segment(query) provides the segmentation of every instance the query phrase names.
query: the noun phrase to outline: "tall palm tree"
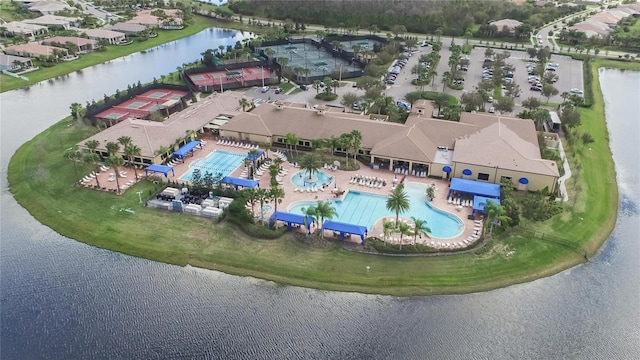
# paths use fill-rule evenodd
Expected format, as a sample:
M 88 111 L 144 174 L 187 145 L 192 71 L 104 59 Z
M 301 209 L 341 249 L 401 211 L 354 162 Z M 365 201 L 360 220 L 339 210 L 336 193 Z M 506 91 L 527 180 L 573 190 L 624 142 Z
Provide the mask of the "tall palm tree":
M 120 136 L 117 140 L 120 145 L 122 145 L 122 148 L 126 150 L 127 146 L 131 144 L 133 142 L 132 141 L 131 137 L 127 136 Z M 129 157 L 125 151 L 125 156 L 127 161 L 127 165 L 130 165 L 131 161 Z
M 264 225 L 265 221 L 264 216 L 264 209 L 265 201 L 266 203 L 269 199 L 269 192 L 267 189 L 261 188 L 257 188 L 256 190 L 255 188 L 256 197 L 260 204 L 261 217 L 260 218 L 262 224 Z
M 308 230 L 306 235 L 310 235 L 311 234 L 309 221 L 310 222 L 311 221 L 312 222 L 316 220 L 316 209 L 313 205 L 308 208 L 301 208 L 301 210 L 305 216 L 304 218 L 305 226 Z
M 255 216 L 254 207 L 257 200 L 257 197 L 256 188 L 247 188 L 242 191 L 245 195 L 248 202 L 250 203 L 251 207 L 251 215 L 253 219 Z
M 386 218 L 383 218 L 383 241 L 384 245 L 386 245 L 386 241 L 389 236 L 391 235 L 391 233 L 395 231 L 395 226 L 394 222 L 390 221 L 387 221 Z
M 511 219 L 506 215 L 506 211 L 504 207 L 496 202 L 489 200 L 488 199 L 484 208 L 484 211 L 486 215 L 485 223 L 490 224 L 489 233 L 491 235 L 495 223 L 500 222 L 508 223 Z
M 401 223 L 399 223 L 398 230 L 398 231 L 400 234 L 400 244 L 399 248 L 400 250 L 402 249 L 403 239 L 404 235 L 409 236 L 411 235 L 411 227 L 407 224 L 403 222 Z
M 320 167 L 320 159 L 314 154 L 306 154 L 300 159 L 300 163 L 299 164 L 301 169 L 309 174 L 309 179 L 311 179 L 314 172 L 315 173 Z
M 67 159 L 71 161 L 73 166 L 75 179 L 74 184 L 77 184 L 79 180 L 77 169 L 77 163 L 82 160 L 82 154 L 79 150 L 72 148 L 70 148 L 65 151 L 64 156 Z
M 239 99 L 239 104 L 242 108 L 243 112 L 252 105 L 251 104 L 245 97 L 241 97 L 243 98 Z
M 272 186 L 269 191 L 269 196 L 272 201 L 273 199 L 274 205 L 274 212 L 278 212 L 278 204 L 282 203 L 283 199 L 285 195 L 284 189 L 281 188 L 276 185 L 277 186 Z
M 106 149 L 109 156 L 111 156 L 115 155 L 119 151 L 120 147 L 119 143 L 115 142 L 108 142 L 106 145 Z
M 254 149 L 252 149 L 248 151 L 247 156 L 251 161 L 252 165 L 252 172 L 255 173 L 256 169 L 256 160 L 259 154 L 258 150 Z
M 351 146 L 351 134 L 349 133 L 344 133 L 340 135 L 340 148 L 344 149 L 345 151 L 345 165 L 348 169 L 349 165 L 349 150 Z
M 428 237 L 429 237 L 428 233 L 432 231 L 431 230 L 427 225 L 427 221 L 413 217 L 411 217 L 411 218 L 414 223 L 413 234 L 414 238 L 413 245 L 415 245 L 417 240 L 417 236 L 422 236 L 423 234 Z
M 117 192 L 118 193 L 120 193 L 121 189 L 120 190 L 119 179 L 120 175 L 119 174 L 119 170 L 118 168 L 124 164 L 124 161 L 122 157 L 117 155 L 112 155 L 107 158 L 107 164 L 112 167 L 113 167 L 116 175 L 115 180 L 116 178 Z
M 266 142 L 262 144 L 262 148 L 265 150 L 266 154 L 266 158 L 269 158 L 269 151 L 271 150 L 272 146 L 272 144 L 270 142 Z
M 169 147 L 162 145 L 159 149 L 155 151 L 155 155 L 161 155 L 161 159 L 163 163 L 164 162 L 166 161 L 166 155 L 169 154 L 167 153 L 173 149 Z
M 285 141 L 286 143 L 289 147 L 290 153 L 290 157 L 293 157 L 292 152 L 292 148 L 293 150 L 294 146 L 297 154 L 297 145 L 300 140 L 300 139 L 296 134 L 292 133 L 287 133 L 285 136 Z
M 141 156 L 141 150 L 139 146 L 132 144 L 130 144 L 125 147 L 124 151 L 129 161 L 129 165 L 133 167 L 135 176 L 135 180 L 136 179 L 138 178 L 137 173 L 137 167 L 134 163 L 133 158 L 134 160 L 136 156 Z
M 93 169 L 93 171 L 97 174 L 100 170 L 98 164 L 98 163 L 101 159 L 99 155 L 97 153 L 91 152 L 84 155 L 84 162 L 92 165 Z M 98 176 L 95 176 L 96 184 L 99 189 L 100 185 L 99 181 Z
M 87 140 L 84 145 L 88 148 L 89 151 L 93 153 L 96 153 L 96 150 L 99 145 L 100 144 L 98 140 Z
M 325 201 L 318 201 L 315 208 L 315 212 L 316 216 L 320 219 L 320 223 L 321 237 L 324 238 L 324 234 L 323 227 L 324 219 L 331 219 L 338 215 L 336 209 L 329 202 Z
M 280 167 L 274 164 L 273 164 L 269 166 L 269 172 L 271 179 L 271 186 L 277 186 L 278 184 L 278 182 L 277 178 L 279 174 L 280 170 Z
M 391 211 L 394 211 L 396 215 L 395 223 L 398 228 L 399 218 L 399 214 L 409 210 L 410 208 L 410 204 L 408 196 L 404 188 L 404 184 L 400 183 L 396 188 L 391 191 L 387 199 L 386 204 L 386 208 Z
M 354 164 L 355 164 L 357 155 L 362 145 L 362 135 L 360 131 L 355 129 L 350 132 L 350 147 L 353 151 L 354 160 Z
M 445 73 L 444 71 L 441 81 L 443 86 L 442 91 L 443 93 L 445 90 L 446 85 L 450 83 L 452 77 L 451 72 L 447 71 Z
M 327 138 L 327 145 L 330 147 L 331 151 L 331 152 L 332 157 L 334 153 L 336 148 L 340 147 L 341 143 L 341 139 L 332 135 L 331 136 L 328 140 Z

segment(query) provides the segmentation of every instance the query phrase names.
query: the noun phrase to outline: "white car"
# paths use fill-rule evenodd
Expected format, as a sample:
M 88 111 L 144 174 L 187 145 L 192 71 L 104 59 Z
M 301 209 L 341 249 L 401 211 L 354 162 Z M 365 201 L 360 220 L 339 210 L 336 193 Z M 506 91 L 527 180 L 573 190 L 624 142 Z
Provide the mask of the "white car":
M 570 91 L 570 93 L 580 95 L 584 94 L 582 93 L 584 92 L 580 89 L 576 88 L 572 88 Z
M 495 108 L 494 107 L 490 107 L 488 111 L 490 113 L 495 113 Z
M 265 86 L 261 88 L 261 92 L 264 93 L 268 92 L 270 90 L 269 86 Z

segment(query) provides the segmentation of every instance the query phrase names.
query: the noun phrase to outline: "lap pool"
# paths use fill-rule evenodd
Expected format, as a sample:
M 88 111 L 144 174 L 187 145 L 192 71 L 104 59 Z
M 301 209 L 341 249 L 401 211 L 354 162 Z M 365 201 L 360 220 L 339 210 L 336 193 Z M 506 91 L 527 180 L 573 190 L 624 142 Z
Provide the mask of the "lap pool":
M 214 175 L 221 173 L 223 177 L 227 176 L 235 170 L 238 166 L 242 164 L 247 155 L 242 153 L 232 152 L 221 150 L 216 150 L 204 158 L 196 160 L 192 163 L 191 163 L 188 171 L 180 177 L 181 180 L 192 181 L 193 177 L 193 171 L 198 168 L 203 176 L 208 172 Z
M 427 221 L 427 226 L 432 230 L 430 236 L 438 238 L 450 238 L 458 235 L 465 229 L 462 220 L 454 215 L 431 207 L 425 200 L 424 196 L 427 185 L 421 183 L 407 182 L 405 187 L 410 203 L 410 210 L 399 215 L 403 218 L 409 218 L 413 217 Z M 342 200 L 332 200 L 332 205 L 336 210 L 338 216 L 331 220 L 365 226 L 370 230 L 377 221 L 384 217 L 395 217 L 395 213 L 386 209 L 386 196 L 355 191 L 349 191 Z M 301 208 L 307 208 L 315 205 L 316 201 L 305 201 L 292 204 L 287 211 L 294 213 L 302 214 Z

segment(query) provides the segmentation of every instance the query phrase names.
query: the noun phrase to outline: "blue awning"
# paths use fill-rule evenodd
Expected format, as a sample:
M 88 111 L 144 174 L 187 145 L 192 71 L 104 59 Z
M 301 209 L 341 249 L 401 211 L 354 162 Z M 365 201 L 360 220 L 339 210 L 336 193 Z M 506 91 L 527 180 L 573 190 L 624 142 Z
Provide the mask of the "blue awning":
M 468 176 L 472 175 L 472 171 L 469 169 L 464 169 L 462 172 L 462 174 Z
M 529 183 L 529 180 L 527 178 L 523 177 L 519 179 L 519 183 L 525 185 Z
M 257 187 L 259 185 L 259 181 L 253 180 L 246 179 L 227 176 L 222 179 L 223 184 L 224 183 L 229 184 L 235 186 L 237 190 L 238 187 L 251 188 Z
M 449 166 L 444 166 L 443 168 L 443 172 L 448 173 L 450 173 L 452 170 L 453 169 Z
M 189 142 L 181 147 L 176 151 L 173 153 L 173 157 L 182 159 L 184 162 L 184 157 L 189 153 L 193 154 L 194 148 L 198 147 L 196 146 L 201 146 L 201 142 L 197 140 L 195 140 Z
M 484 211 L 485 207 L 489 201 L 494 202 L 497 204 L 501 204 L 499 199 L 490 198 L 479 196 L 474 196 L 473 203 L 473 212 L 478 211 Z
M 484 196 L 492 198 L 500 198 L 500 186 L 496 184 L 489 183 L 472 180 L 456 178 L 453 178 L 451 181 L 449 194 L 453 191 L 457 191 L 461 192 L 470 193 L 476 195 Z
M 149 176 L 148 175 L 149 172 L 156 173 L 163 173 L 165 177 L 168 177 L 168 173 L 170 170 L 174 176 L 175 174 L 173 168 L 174 167 L 163 165 L 157 164 L 153 164 L 145 168 L 145 175 Z
M 353 234 L 360 235 L 363 245 L 367 232 L 367 228 L 364 226 L 346 223 L 343 223 L 329 220 L 325 220 L 323 227 L 324 230 L 330 230 L 340 232 L 340 236 L 341 240 L 344 239 L 345 234 Z
M 277 211 L 272 214 L 270 218 L 272 223 L 275 221 L 279 221 L 286 222 L 289 229 L 291 228 L 291 224 L 297 224 L 305 226 L 309 231 L 311 223 L 313 219 L 310 217 L 303 215 L 279 211 Z
M 248 160 L 253 161 L 257 159 L 265 153 L 264 150 L 257 149 L 257 154 L 248 155 L 246 158 Z

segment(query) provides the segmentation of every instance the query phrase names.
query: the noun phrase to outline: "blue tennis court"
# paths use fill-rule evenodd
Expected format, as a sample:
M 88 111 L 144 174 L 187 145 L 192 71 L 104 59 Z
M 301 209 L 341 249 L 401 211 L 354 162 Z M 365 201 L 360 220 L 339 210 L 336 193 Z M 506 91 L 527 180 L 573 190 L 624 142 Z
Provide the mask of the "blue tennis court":
M 456 216 L 432 207 L 426 202 L 424 196 L 426 189 L 426 185 L 421 183 L 405 182 L 405 189 L 410 201 L 410 210 L 399 215 L 403 218 L 409 218 L 413 217 L 427 221 L 427 226 L 431 229 L 430 236 L 438 238 L 450 238 L 456 236 L 462 232 L 464 228 L 462 221 Z M 395 213 L 386 208 L 386 196 L 363 192 L 349 191 L 342 201 L 332 201 L 331 205 L 336 209 L 337 217 L 331 220 L 352 224 L 364 226 L 371 230 L 377 221 L 384 217 L 395 217 Z M 301 209 L 317 205 L 316 201 L 305 201 L 292 204 L 287 211 L 298 214 L 303 214 Z
M 190 164 L 190 169 L 179 178 L 182 180 L 192 181 L 193 177 L 193 171 L 198 168 L 203 176 L 208 172 L 215 176 L 216 174 L 220 173 L 222 177 L 230 175 L 236 168 L 242 164 L 247 155 L 247 154 L 226 151 L 220 150 L 216 150 L 204 158 L 197 160 Z

